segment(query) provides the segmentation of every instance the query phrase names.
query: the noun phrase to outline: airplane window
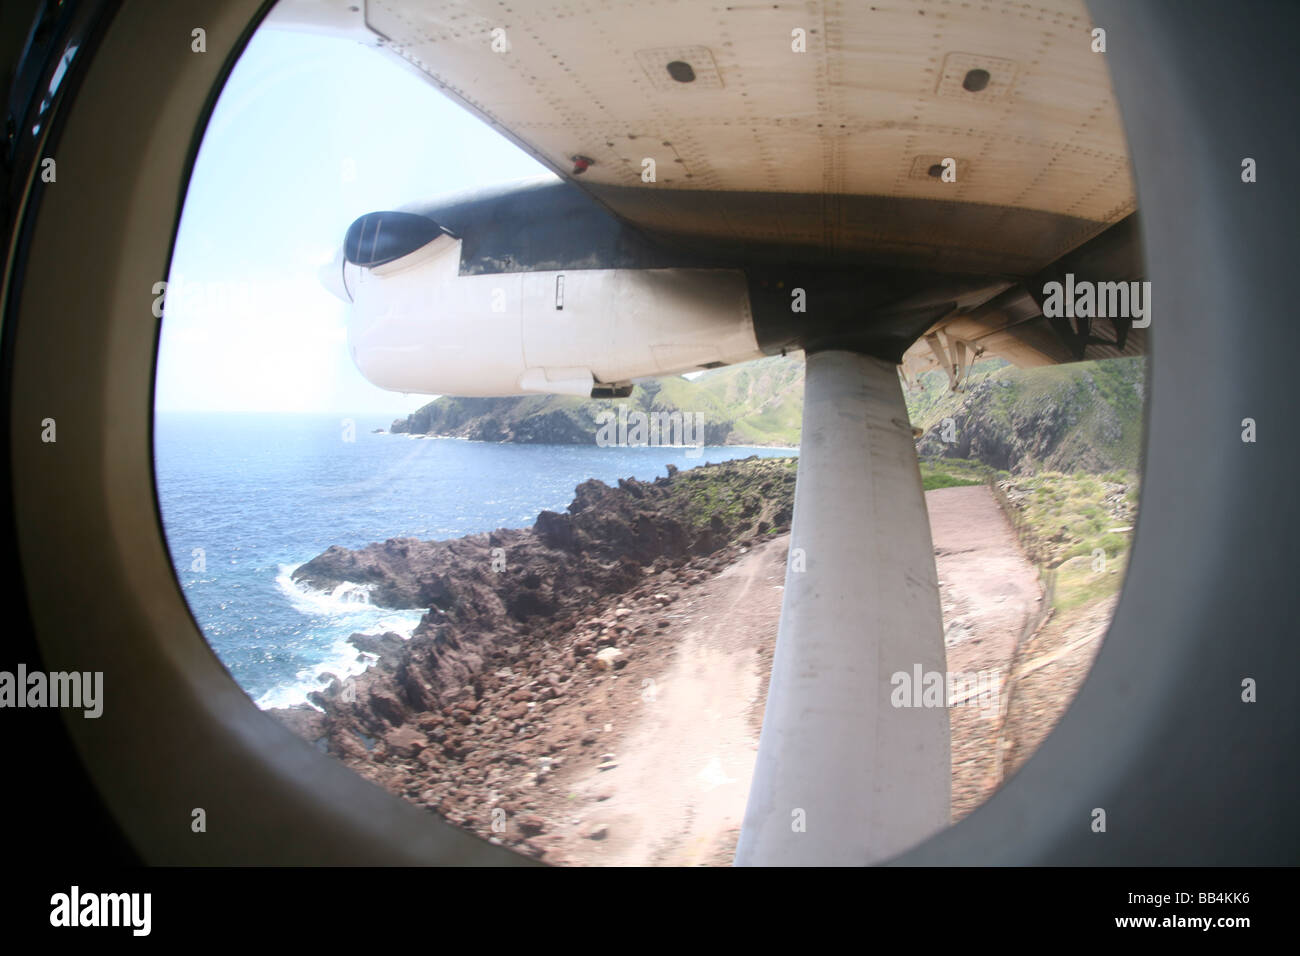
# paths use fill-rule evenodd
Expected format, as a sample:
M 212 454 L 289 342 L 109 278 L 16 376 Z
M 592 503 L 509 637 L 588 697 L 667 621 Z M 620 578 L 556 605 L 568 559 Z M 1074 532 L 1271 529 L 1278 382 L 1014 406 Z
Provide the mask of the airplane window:
M 1122 584 L 1139 497 L 1149 293 L 1132 258 L 1135 214 L 1122 141 L 1104 83 L 1077 151 L 1035 127 L 1051 112 L 1038 98 L 1071 81 L 1004 55 L 949 52 L 925 82 L 935 122 L 913 120 L 924 133 L 958 121 L 1011 123 L 1040 179 L 960 143 L 952 156 L 907 143 L 886 189 L 863 173 L 875 160 L 858 135 L 875 121 L 843 105 L 842 212 L 833 251 L 809 254 L 808 209 L 765 140 L 727 168 L 759 191 L 702 186 L 701 213 L 648 211 L 637 196 L 710 164 L 707 148 L 658 136 L 653 157 L 634 131 L 532 156 L 421 78 L 419 55 L 390 56 L 402 41 L 391 24 L 352 25 L 333 36 L 298 29 L 302 7 L 283 5 L 246 48 L 218 102 L 190 180 L 170 275 L 156 305 L 163 317 L 155 401 L 155 469 L 160 509 L 179 584 L 207 641 L 246 694 L 309 743 L 401 797 L 484 838 L 553 864 L 729 865 L 735 857 L 755 772 L 787 587 L 819 558 L 791 546 L 805 413 L 805 357 L 828 348 L 876 355 L 919 457 L 879 481 L 919 481 L 938 585 L 915 599 L 935 605 L 946 668 L 885 674 L 875 692 L 947 711 L 949 823 L 961 820 L 1025 763 L 1069 705 L 1102 642 Z M 673 47 L 636 53 L 648 89 L 671 97 L 722 96 L 741 80 L 718 50 Z M 874 324 L 833 325 L 847 302 L 885 316 Z M 824 135 L 802 127 L 791 133 L 791 157 Z M 1053 175 L 1054 149 L 1081 165 Z

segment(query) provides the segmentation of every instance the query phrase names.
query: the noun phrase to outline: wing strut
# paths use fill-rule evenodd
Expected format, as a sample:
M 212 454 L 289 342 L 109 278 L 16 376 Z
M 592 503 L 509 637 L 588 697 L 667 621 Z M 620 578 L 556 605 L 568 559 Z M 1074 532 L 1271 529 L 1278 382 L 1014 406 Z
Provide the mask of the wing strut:
M 945 655 L 933 546 L 912 433 L 895 363 L 844 351 L 823 351 L 807 355 L 801 447 L 783 605 L 758 755 L 735 861 L 737 865 L 859 865 L 882 861 L 902 851 L 950 823 L 950 754 Z

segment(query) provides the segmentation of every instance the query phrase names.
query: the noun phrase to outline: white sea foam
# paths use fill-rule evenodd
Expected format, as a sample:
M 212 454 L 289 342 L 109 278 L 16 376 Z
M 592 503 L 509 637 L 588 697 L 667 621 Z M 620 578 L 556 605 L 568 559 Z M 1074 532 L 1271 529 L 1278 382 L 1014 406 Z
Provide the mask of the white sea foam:
M 293 706 L 307 701 L 307 694 L 328 685 L 323 675 L 330 674 L 342 679 L 361 673 L 376 660 L 375 655 L 362 652 L 346 639 L 355 633 L 378 634 L 393 632 L 408 640 L 423 615 L 417 610 L 391 610 L 370 604 L 369 599 L 373 586 L 344 581 L 327 592 L 307 587 L 293 580 L 292 574 L 301 565 L 281 565 L 276 580 L 277 587 L 295 609 L 311 620 L 308 633 L 319 650 L 319 661 L 300 669 L 293 680 L 281 682 L 259 697 L 255 703 L 262 709 Z

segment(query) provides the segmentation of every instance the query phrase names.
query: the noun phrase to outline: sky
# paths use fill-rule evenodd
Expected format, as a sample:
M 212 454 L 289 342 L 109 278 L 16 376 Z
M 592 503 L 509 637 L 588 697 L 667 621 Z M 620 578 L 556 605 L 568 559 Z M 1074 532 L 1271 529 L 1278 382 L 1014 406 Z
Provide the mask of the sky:
M 346 305 L 321 287 L 316 271 L 333 257 L 350 223 L 362 214 L 461 190 L 549 174 L 543 166 L 414 74 L 378 52 L 348 40 L 263 28 L 254 36 L 227 83 L 204 136 L 182 212 L 162 324 L 155 399 L 157 411 L 236 411 L 309 412 L 403 416 L 431 399 L 386 391 L 369 384 L 354 367 L 346 348 Z

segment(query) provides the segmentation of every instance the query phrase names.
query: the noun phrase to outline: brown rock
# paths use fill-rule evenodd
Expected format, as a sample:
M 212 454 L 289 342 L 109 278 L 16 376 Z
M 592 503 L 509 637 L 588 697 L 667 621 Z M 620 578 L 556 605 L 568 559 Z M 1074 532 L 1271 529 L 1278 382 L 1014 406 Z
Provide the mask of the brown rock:
M 402 726 L 388 731 L 384 736 L 384 742 L 390 751 L 402 757 L 415 757 L 429 745 L 429 741 L 424 734 L 409 726 Z
M 530 836 L 542 833 L 547 829 L 547 823 L 543 818 L 535 814 L 527 814 L 516 818 L 516 826 L 524 833 Z

